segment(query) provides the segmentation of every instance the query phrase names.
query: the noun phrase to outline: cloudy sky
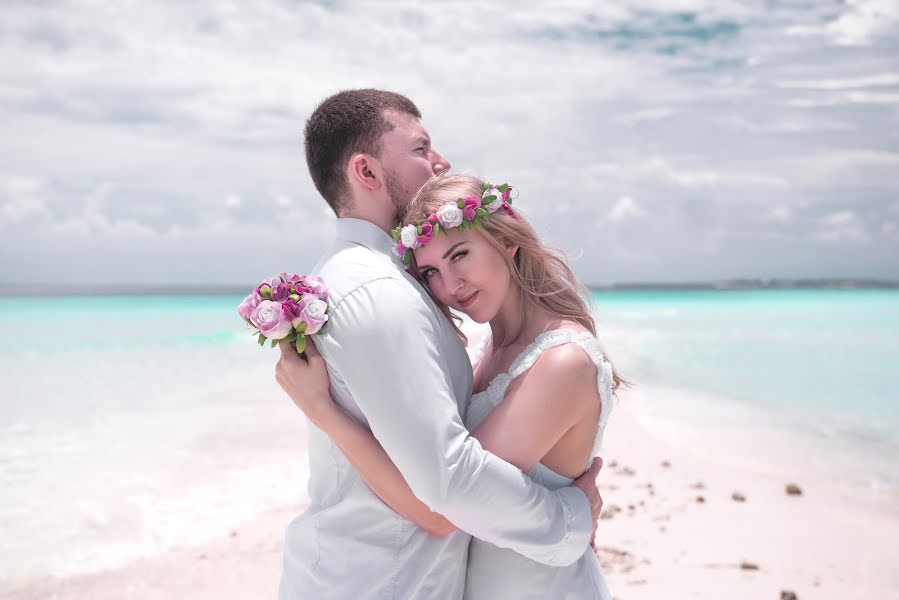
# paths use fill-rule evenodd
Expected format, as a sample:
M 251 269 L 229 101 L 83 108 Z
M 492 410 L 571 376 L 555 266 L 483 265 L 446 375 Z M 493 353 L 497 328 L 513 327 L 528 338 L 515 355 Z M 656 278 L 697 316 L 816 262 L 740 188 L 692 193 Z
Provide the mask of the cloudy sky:
M 509 182 L 521 189 L 518 204 L 551 243 L 572 254 L 576 272 L 588 283 L 710 280 L 741 277 L 899 277 L 899 0 L 866 0 L 738 3 L 718 0 L 571 1 L 530 8 L 518 1 L 472 2 L 19 2 L 0 4 L 0 282 L 246 284 L 272 272 L 308 270 L 333 230 L 333 218 L 311 184 L 302 155 L 302 127 L 317 101 L 337 89 L 374 86 L 405 92 L 418 103 L 437 148 L 454 162 L 454 169 Z

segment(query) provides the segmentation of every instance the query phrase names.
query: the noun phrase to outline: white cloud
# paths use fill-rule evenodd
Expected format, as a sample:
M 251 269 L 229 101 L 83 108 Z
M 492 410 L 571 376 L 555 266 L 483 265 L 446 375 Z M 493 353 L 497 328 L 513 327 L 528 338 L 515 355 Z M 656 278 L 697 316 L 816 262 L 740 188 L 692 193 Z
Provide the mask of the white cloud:
M 812 237 L 817 240 L 829 242 L 851 242 L 860 243 L 869 241 L 869 235 L 864 224 L 857 214 L 851 210 L 842 210 L 825 215 L 820 219 L 821 227 Z
M 873 75 L 838 79 L 804 80 L 778 81 L 776 85 L 781 88 L 790 89 L 831 90 L 840 90 L 864 87 L 887 87 L 899 85 L 899 73 L 881 73 Z
M 788 35 L 803 36 L 826 36 L 835 44 L 843 46 L 858 46 L 870 44 L 879 36 L 895 35 L 896 26 L 899 21 L 899 3 L 894 0 L 846 0 L 846 10 L 836 19 L 823 25 L 803 25 L 787 27 L 786 31 Z
M 640 218 L 647 214 L 630 196 L 623 196 L 618 199 L 609 212 L 607 218 L 610 222 L 617 223 Z
M 0 183 L 0 272 L 3 278 L 113 275 L 112 259 L 137 247 L 144 250 L 147 279 L 166 278 L 178 262 L 178 276 L 194 282 L 197 272 L 241 276 L 262 264 L 250 256 L 255 241 L 302 230 L 289 251 L 308 266 L 333 229 L 333 217 L 306 175 L 301 135 L 304 119 L 323 96 L 345 87 L 377 86 L 407 93 L 418 103 L 437 146 L 461 170 L 509 179 L 522 189 L 522 205 L 549 238 L 595 240 L 575 267 L 586 280 L 677 278 L 687 263 L 693 276 L 728 272 L 750 255 L 759 257 L 745 272 L 777 274 L 782 256 L 822 235 L 832 242 L 795 270 L 810 273 L 826 270 L 830 251 L 862 269 L 873 260 L 856 241 L 867 223 L 882 223 L 898 187 L 895 43 L 886 35 L 896 22 L 887 3 L 772 5 L 705 0 L 571 1 L 560 5 L 526 5 L 508 0 L 481 4 L 381 2 L 362 11 L 360 3 L 203 2 L 192 3 L 17 3 L 5 6 L 0 48 Z M 65 271 L 44 259 L 41 273 L 28 258 L 62 242 L 85 260 Z M 857 222 L 831 222 L 820 215 L 839 213 L 851 197 Z M 683 250 L 659 255 L 649 249 L 661 243 Z M 620 258 L 600 265 L 591 253 Z M 560 199 L 559 187 L 584 191 Z M 733 239 L 746 240 L 747 248 L 730 250 Z M 10 252 L 24 243 L 35 244 L 29 252 Z M 611 231 L 592 232 L 598 220 Z M 899 277 L 895 265 L 882 274 Z
M 0 223 L 5 222 L 17 224 L 29 217 L 45 217 L 50 214 L 45 201 L 41 196 L 42 184 L 39 180 L 20 177 L 12 177 L 5 180 L 2 187 L 2 195 L 0 195 Z

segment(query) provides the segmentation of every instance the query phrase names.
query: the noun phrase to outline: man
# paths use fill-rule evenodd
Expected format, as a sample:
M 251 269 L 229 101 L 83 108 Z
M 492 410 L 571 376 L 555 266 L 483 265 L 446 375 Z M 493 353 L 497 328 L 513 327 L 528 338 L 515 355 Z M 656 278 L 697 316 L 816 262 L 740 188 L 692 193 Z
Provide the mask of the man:
M 346 412 L 370 428 L 415 495 L 433 511 L 443 515 L 462 530 L 436 537 L 393 511 L 366 486 L 352 465 L 365 458 L 357 449 L 340 445 L 315 427 L 309 428 L 310 508 L 287 527 L 280 600 L 315 598 L 462 598 L 469 534 L 549 565 L 570 564 L 582 555 L 591 540 L 602 503 L 595 485 L 598 467 L 591 469 L 572 487 L 550 492 L 524 476 L 520 470 L 485 451 L 466 431 L 460 417 L 471 396 L 472 374 L 469 358 L 450 324 L 393 254 L 389 233 L 419 186 L 451 165 L 433 148 L 415 105 L 402 95 L 376 90 L 350 90 L 329 97 L 315 111 L 306 125 L 306 158 L 316 187 L 338 216 L 336 240 L 314 271 L 329 285 L 330 320 L 325 334 L 317 336 L 316 346 L 328 363 L 331 396 Z M 291 396 L 302 394 L 303 361 L 286 352 L 278 364 L 278 381 Z

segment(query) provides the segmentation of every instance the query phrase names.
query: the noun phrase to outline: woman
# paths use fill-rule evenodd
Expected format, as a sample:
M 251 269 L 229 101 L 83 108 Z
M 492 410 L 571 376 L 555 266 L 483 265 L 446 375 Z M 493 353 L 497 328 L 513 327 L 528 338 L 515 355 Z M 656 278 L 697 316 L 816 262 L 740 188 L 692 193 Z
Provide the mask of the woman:
M 563 260 L 541 243 L 532 227 L 511 210 L 508 186 L 491 187 L 473 176 L 441 175 L 431 180 L 416 194 L 404 218 L 406 226 L 395 229 L 396 250 L 447 317 L 452 319 L 450 308 L 467 314 L 473 321 L 490 324 L 490 331 L 474 355 L 474 393 L 463 417 L 467 427 L 486 449 L 519 468 L 537 482 L 552 490 L 566 486 L 585 471 L 598 451 L 611 408 L 613 392 L 622 381 L 605 356 L 595 336 L 595 326 L 573 274 Z M 465 597 L 476 600 L 498 598 L 610 598 L 595 554 L 589 549 L 573 565 L 550 568 L 513 552 L 473 538 L 469 550 Z M 374 492 L 392 508 L 434 535 L 446 535 L 456 528 L 417 499 L 370 432 L 323 395 L 298 399 L 299 406 L 345 453 Z M 328 376 L 321 360 L 312 377 L 325 382 Z M 308 389 L 327 389 L 313 384 Z

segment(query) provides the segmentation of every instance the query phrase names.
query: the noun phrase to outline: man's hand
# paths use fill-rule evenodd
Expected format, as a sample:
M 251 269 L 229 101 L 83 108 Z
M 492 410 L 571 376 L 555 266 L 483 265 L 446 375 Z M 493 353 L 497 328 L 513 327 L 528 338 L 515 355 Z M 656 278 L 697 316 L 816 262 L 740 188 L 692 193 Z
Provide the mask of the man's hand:
M 293 345 L 285 342 L 280 343 L 281 356 L 276 366 L 275 372 L 276 380 L 297 406 L 314 423 L 318 423 L 327 412 L 337 408 L 330 396 L 330 387 L 327 369 L 324 360 L 318 352 L 313 342 L 309 339 L 305 351 L 307 358 L 304 362 Z
M 573 486 L 582 490 L 587 496 L 590 506 L 593 519 L 593 527 L 590 538 L 590 545 L 595 551 L 595 536 L 599 518 L 603 503 L 596 481 L 603 463 L 602 459 L 597 456 L 591 466 L 583 475 L 573 482 Z

